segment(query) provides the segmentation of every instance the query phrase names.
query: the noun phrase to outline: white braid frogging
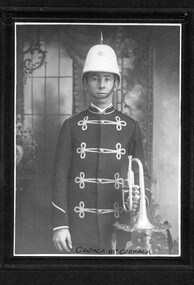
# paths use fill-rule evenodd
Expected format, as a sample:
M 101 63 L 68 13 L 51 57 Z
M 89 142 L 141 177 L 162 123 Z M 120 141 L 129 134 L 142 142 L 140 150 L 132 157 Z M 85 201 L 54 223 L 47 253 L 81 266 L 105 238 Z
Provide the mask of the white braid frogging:
M 116 129 L 119 131 L 123 130 L 122 129 L 122 127 L 126 126 L 127 124 L 125 121 L 121 120 L 122 119 L 118 116 L 115 117 L 115 120 L 117 121 L 105 120 L 88 120 L 89 117 L 87 116 L 82 119 L 84 120 L 80 120 L 78 123 L 78 126 L 82 126 L 82 130 L 84 131 L 87 130 L 87 124 L 95 124 L 99 125 L 97 124 L 104 125 L 116 125 Z
M 77 153 L 80 154 L 80 158 L 83 159 L 86 157 L 86 152 L 96 153 L 109 154 L 115 153 L 118 160 L 120 160 L 122 155 L 125 155 L 126 151 L 126 149 L 122 148 L 121 144 L 119 143 L 116 144 L 116 149 L 114 150 L 115 149 L 98 148 L 86 148 L 86 143 L 84 142 L 82 142 L 80 147 L 77 148 Z
M 86 217 L 85 216 L 85 212 L 97 214 L 103 214 L 114 213 L 115 218 L 119 218 L 119 214 L 123 212 L 124 211 L 122 207 L 120 207 L 118 202 L 115 202 L 114 205 L 114 209 L 105 209 L 89 208 L 85 208 L 85 205 L 83 201 L 80 201 L 79 206 L 74 207 L 74 211 L 77 213 L 79 213 L 79 217 L 82 218 Z
M 79 188 L 82 189 L 86 188 L 85 187 L 85 182 L 89 183 L 106 184 L 114 184 L 115 189 L 119 190 L 121 184 L 123 187 L 123 178 L 120 178 L 120 177 L 119 173 L 115 173 L 114 176 L 115 179 L 97 178 L 85 178 L 85 174 L 84 172 L 80 172 L 80 176 L 78 176 L 75 178 L 75 182 L 79 184 Z

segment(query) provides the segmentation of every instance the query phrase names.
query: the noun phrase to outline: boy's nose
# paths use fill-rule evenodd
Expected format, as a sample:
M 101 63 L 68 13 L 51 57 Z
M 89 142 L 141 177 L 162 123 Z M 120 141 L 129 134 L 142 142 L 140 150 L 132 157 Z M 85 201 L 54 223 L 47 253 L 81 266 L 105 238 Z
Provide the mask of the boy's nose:
M 104 81 L 105 80 L 101 79 L 99 81 L 99 89 L 104 89 L 105 85 L 104 87 Z

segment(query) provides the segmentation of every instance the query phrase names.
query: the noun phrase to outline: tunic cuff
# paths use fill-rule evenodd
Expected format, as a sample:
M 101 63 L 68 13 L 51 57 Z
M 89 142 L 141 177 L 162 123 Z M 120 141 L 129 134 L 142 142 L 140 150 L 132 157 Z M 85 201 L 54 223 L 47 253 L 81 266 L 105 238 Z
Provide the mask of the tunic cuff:
M 61 229 L 69 229 L 69 227 L 67 226 L 61 226 L 53 228 L 53 232 L 54 231 Z

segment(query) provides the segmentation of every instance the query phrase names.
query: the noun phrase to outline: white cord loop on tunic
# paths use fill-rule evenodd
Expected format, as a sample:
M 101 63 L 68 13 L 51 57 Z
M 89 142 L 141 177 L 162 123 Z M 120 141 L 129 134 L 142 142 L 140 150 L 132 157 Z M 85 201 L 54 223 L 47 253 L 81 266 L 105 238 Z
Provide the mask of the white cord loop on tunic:
M 122 158 L 120 157 L 126 153 L 126 150 L 123 148 L 122 147 L 120 143 L 117 143 L 116 146 L 116 150 L 112 149 L 100 148 L 86 148 L 86 143 L 84 142 L 82 142 L 80 147 L 77 148 L 77 153 L 80 154 L 80 158 L 83 159 L 86 157 L 86 152 L 97 153 L 107 154 L 114 153 L 116 154 L 116 158 L 119 160 Z
M 80 120 L 78 123 L 78 126 L 82 126 L 82 130 L 84 131 L 87 130 L 87 124 L 92 124 L 109 125 L 116 125 L 116 129 L 119 131 L 123 130 L 122 129 L 122 127 L 126 126 L 127 124 L 125 121 L 121 120 L 122 119 L 118 116 L 115 117 L 115 120 L 117 121 L 105 120 L 88 120 L 89 117 L 87 116 L 82 119 L 84 120 Z
M 79 184 L 79 188 L 82 189 L 86 188 L 85 187 L 85 183 L 89 183 L 106 184 L 114 184 L 115 189 L 117 189 L 118 190 L 121 184 L 123 187 L 123 178 L 120 178 L 119 172 L 114 174 L 114 179 L 98 178 L 85 178 L 85 174 L 84 172 L 80 172 L 80 176 L 78 176 L 75 178 L 75 182 Z
M 114 203 L 114 209 L 105 209 L 89 208 L 85 208 L 85 205 L 83 201 L 80 201 L 79 206 L 74 207 L 74 211 L 77 213 L 79 213 L 79 217 L 84 219 L 86 211 L 87 212 L 90 213 L 99 214 L 103 214 L 114 213 L 115 218 L 119 218 L 119 214 L 123 212 L 123 208 L 119 206 L 119 203 L 117 202 Z

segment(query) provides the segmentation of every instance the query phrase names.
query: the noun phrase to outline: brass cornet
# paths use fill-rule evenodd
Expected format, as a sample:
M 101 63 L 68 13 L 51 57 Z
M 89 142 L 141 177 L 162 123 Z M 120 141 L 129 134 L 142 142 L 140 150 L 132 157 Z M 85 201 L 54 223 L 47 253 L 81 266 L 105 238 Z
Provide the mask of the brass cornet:
M 151 229 L 155 226 L 153 225 L 152 225 L 148 219 L 147 214 L 145 199 L 144 173 L 143 166 L 140 160 L 129 155 L 128 157 L 129 161 L 128 168 L 128 175 L 127 179 L 128 185 L 127 189 L 123 188 L 122 191 L 122 198 L 124 211 L 128 213 L 132 212 L 133 204 L 133 200 L 136 199 L 140 199 L 139 206 L 139 212 L 137 221 L 133 227 L 138 230 L 139 229 Z M 134 173 L 132 170 L 132 163 L 136 163 L 138 164 L 139 174 L 139 185 L 135 185 L 134 178 Z

